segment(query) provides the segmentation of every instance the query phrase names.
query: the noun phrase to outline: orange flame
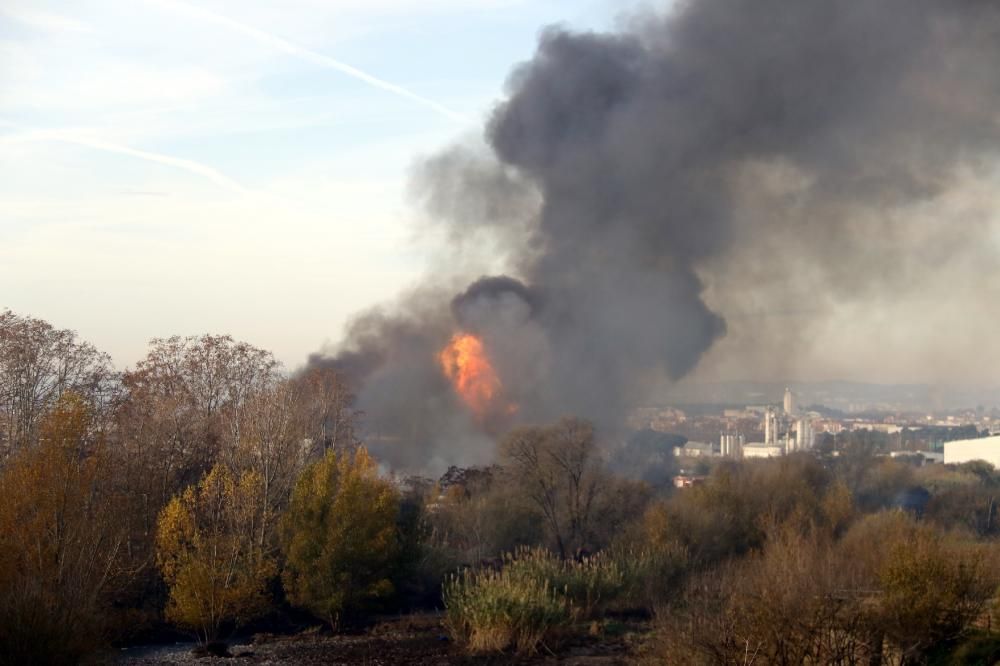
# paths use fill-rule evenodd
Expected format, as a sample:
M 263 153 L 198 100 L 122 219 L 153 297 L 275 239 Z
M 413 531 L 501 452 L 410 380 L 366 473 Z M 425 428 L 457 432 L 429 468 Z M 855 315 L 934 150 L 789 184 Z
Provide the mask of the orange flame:
M 440 352 L 438 358 L 445 376 L 450 380 L 461 398 L 481 419 L 490 412 L 493 401 L 500 393 L 502 385 L 486 353 L 481 339 L 469 333 L 456 333 L 445 348 Z

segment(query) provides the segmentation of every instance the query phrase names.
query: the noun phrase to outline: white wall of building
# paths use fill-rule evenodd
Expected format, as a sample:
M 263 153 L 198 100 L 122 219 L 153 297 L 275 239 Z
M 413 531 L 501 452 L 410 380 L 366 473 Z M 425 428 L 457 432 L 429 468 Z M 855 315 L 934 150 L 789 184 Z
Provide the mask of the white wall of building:
M 983 460 L 991 464 L 996 468 L 1000 470 L 1000 435 L 983 438 L 951 441 L 944 444 L 944 464 L 956 464 L 978 460 Z
M 766 445 L 762 443 L 754 443 L 746 445 L 743 449 L 743 458 L 766 458 L 779 457 L 785 454 L 784 447 L 775 445 Z

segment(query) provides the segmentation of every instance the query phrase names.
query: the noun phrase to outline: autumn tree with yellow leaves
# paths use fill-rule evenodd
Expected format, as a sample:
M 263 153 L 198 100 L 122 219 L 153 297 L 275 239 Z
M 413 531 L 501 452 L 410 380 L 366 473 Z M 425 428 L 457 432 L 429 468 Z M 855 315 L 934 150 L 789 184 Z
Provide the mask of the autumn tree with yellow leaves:
M 362 611 L 393 593 L 392 579 L 400 551 L 397 529 L 399 495 L 391 483 L 379 477 L 376 463 L 362 446 L 353 454 L 330 451 L 319 461 L 306 468 L 295 487 L 281 526 L 281 538 L 286 561 L 282 578 L 289 600 L 336 627 L 347 616 Z
M 159 516 L 157 535 L 157 564 L 170 590 L 166 612 L 167 618 L 179 625 L 195 631 L 200 641 L 207 642 L 217 637 L 223 627 L 230 623 L 238 624 L 258 616 L 270 607 L 268 583 L 276 573 L 275 562 L 255 538 L 264 509 L 263 484 L 259 473 L 248 471 L 236 476 L 225 465 L 217 464 L 197 485 L 188 488 L 169 502 Z

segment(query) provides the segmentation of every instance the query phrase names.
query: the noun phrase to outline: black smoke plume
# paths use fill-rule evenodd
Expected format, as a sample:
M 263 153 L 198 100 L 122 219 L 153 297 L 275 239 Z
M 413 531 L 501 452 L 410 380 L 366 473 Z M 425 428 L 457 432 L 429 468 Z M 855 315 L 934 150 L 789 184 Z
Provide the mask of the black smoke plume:
M 505 396 L 521 406 L 513 420 L 538 421 L 574 413 L 613 427 L 652 385 L 686 376 L 728 328 L 720 313 L 736 312 L 744 305 L 822 313 L 833 303 L 904 288 L 928 257 L 950 257 L 981 240 L 989 225 L 928 220 L 925 209 L 995 163 L 1000 129 L 1000 3 L 984 0 L 687 0 L 667 14 L 645 13 L 632 17 L 620 32 L 599 35 L 551 28 L 542 32 L 535 57 L 512 71 L 506 94 L 485 125 L 485 145 L 459 144 L 421 163 L 414 176 L 414 192 L 433 221 L 447 229 L 457 258 L 488 241 L 513 277 L 484 277 L 454 297 L 433 284 L 398 309 L 365 315 L 353 324 L 332 362 L 352 371 L 360 383 L 360 405 L 386 444 L 383 454 L 395 463 L 462 462 L 490 455 L 489 439 L 462 407 L 436 365 L 436 354 L 455 330 L 472 330 L 483 338 L 503 382 Z M 778 335 L 803 345 L 804 328 L 738 319 L 729 332 L 751 341 Z

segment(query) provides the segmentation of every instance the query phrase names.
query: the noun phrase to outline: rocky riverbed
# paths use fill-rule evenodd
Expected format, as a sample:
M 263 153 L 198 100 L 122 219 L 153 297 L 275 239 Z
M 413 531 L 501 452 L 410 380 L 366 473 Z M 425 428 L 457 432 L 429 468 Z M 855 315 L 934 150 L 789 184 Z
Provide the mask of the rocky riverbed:
M 288 636 L 256 635 L 250 642 L 230 644 L 230 658 L 199 656 L 193 652 L 193 644 L 178 644 L 125 650 L 108 660 L 116 666 L 178 666 L 216 664 L 293 665 L 349 665 L 382 666 L 409 664 L 419 666 L 529 664 L 557 663 L 584 666 L 610 666 L 636 663 L 642 639 L 648 631 L 648 624 L 640 622 L 610 622 L 595 626 L 585 635 L 529 658 L 517 658 L 505 654 L 469 656 L 448 637 L 439 614 L 405 616 L 381 621 L 367 632 L 356 634 L 332 634 L 316 630 Z

